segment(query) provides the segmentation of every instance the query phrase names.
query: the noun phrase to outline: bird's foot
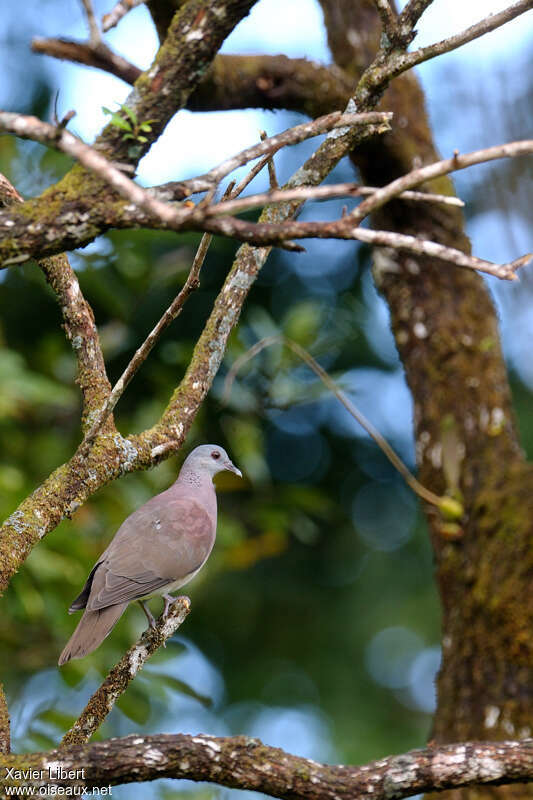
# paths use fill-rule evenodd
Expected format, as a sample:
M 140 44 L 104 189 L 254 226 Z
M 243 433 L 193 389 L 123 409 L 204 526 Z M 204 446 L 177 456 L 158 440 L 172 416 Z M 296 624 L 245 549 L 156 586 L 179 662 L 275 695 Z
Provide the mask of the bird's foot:
M 148 606 L 146 605 L 146 601 L 140 600 L 139 599 L 139 603 L 145 614 L 147 618 L 149 625 L 150 629 L 155 629 L 156 625 L 156 621 Z
M 163 594 L 164 604 L 164 608 L 162 614 L 163 619 L 166 619 L 168 616 L 169 610 L 172 604 L 175 602 L 176 598 L 169 594 Z

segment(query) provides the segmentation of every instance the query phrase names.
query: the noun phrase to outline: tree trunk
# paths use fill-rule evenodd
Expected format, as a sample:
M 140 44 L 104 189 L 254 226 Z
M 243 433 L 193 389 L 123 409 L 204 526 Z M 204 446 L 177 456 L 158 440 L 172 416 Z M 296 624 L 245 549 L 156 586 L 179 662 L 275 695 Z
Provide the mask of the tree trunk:
M 426 509 L 434 549 L 443 616 L 442 644 L 443 658 L 438 680 L 438 705 L 432 734 L 437 743 L 529 737 L 533 706 L 533 556 L 531 546 L 533 479 L 531 466 L 525 462 L 517 438 L 506 371 L 501 352 L 496 314 L 482 279 L 475 273 L 382 249 L 374 257 L 374 278 L 390 309 L 392 329 L 414 401 L 416 448 L 421 480 L 439 494 L 454 485 L 455 475 L 467 509 L 459 531 L 447 526 L 433 508 Z M 353 157 L 367 183 L 380 186 L 415 167 L 438 159 L 425 111 L 423 93 L 413 72 L 396 80 L 383 97 L 382 108 L 394 111 L 393 131 Z M 348 0 L 321 0 L 334 61 L 356 80 L 377 49 L 381 28 L 373 1 L 353 3 Z M 394 202 L 381 209 L 372 221 L 378 228 L 417 235 L 470 252 L 461 214 L 456 208 Z M 496 788 L 467 789 L 446 794 L 449 798 L 533 797 L 533 786 L 520 785 Z M 428 190 L 451 193 L 451 184 L 446 178 L 431 185 Z

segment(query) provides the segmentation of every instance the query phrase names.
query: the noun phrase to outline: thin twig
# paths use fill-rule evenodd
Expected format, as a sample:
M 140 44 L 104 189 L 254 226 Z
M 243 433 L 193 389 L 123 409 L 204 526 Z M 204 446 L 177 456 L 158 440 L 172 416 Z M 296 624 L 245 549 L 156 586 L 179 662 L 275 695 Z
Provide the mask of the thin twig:
M 459 267 L 475 270 L 491 275 L 503 280 L 517 281 L 517 270 L 527 264 L 533 256 L 530 252 L 508 263 L 497 264 L 467 254 L 455 248 L 451 248 L 435 242 L 400 233 L 362 228 L 356 228 L 353 232 L 354 238 L 359 241 L 378 246 L 408 251 L 414 254 L 435 258 Z
M 392 60 L 384 69 L 391 76 L 398 75 L 415 66 L 435 57 L 454 50 L 500 27 L 524 13 L 533 7 L 533 0 L 520 0 L 500 12 L 490 15 L 459 33 L 446 39 L 409 53 L 402 53 L 400 58 Z M 422 2 L 415 5 L 423 12 L 430 2 Z
M 399 16 L 398 23 L 398 27 L 404 34 L 414 32 L 414 28 L 420 18 L 434 0 L 409 0 Z
M 123 393 L 165 330 L 180 314 L 184 305 L 188 298 L 199 286 L 199 275 L 212 240 L 212 234 L 205 233 L 202 237 L 196 253 L 189 273 L 183 287 L 139 348 L 137 350 L 113 388 L 101 411 L 89 430 L 80 446 L 81 452 L 87 450 L 98 434 L 107 418 L 111 414 Z M 235 189 L 233 181 L 226 189 L 222 199 L 234 196 Z M 152 455 L 161 455 L 166 450 L 161 450 Z
M 90 35 L 90 41 L 93 46 L 101 42 L 101 34 L 95 15 L 92 3 L 92 0 L 81 0 L 87 19 Z
M 197 177 L 217 183 L 235 169 L 263 155 L 271 156 L 282 147 L 295 145 L 313 137 L 335 130 L 355 126 L 385 123 L 390 121 L 393 116 L 391 112 L 371 112 L 358 114 L 354 113 L 334 112 L 306 123 L 289 128 L 281 133 L 265 139 L 259 143 L 247 148 L 224 161 L 203 175 Z
M 76 721 L 63 737 L 60 747 L 83 744 L 89 741 L 92 735 L 96 732 L 110 712 L 116 702 L 147 661 L 175 632 L 185 620 L 190 610 L 190 601 L 188 597 L 179 596 L 170 607 L 166 619 L 162 615 L 156 622 L 156 627 L 146 629 L 136 644 L 131 647 L 111 670 L 102 684 L 93 694 L 82 712 Z
M 269 183 L 270 191 L 272 192 L 280 188 L 278 183 L 274 164 L 273 155 L 270 155 L 267 162 L 268 168 L 269 179 Z M 266 131 L 262 131 L 260 136 L 262 141 L 265 141 L 267 137 Z
M 199 287 L 199 274 L 212 239 L 212 234 L 205 233 L 202 237 L 193 261 L 192 267 L 182 288 L 142 344 L 137 350 L 120 377 L 115 384 L 101 411 L 84 438 L 79 450 L 85 452 L 98 434 L 108 417 L 113 411 L 120 398 L 132 379 L 146 359 L 166 328 L 179 316 L 185 303 L 190 295 Z
M 267 155 L 261 159 L 254 165 L 250 171 L 242 180 L 236 187 L 233 196 L 236 197 L 242 193 L 242 192 L 249 184 L 262 170 L 269 162 L 271 156 Z
M 146 0 L 119 0 L 112 10 L 103 16 L 102 21 L 102 29 L 105 33 L 117 25 L 120 20 L 130 11 L 139 5 L 143 4 Z
M 344 197 L 372 196 L 375 192 L 379 191 L 378 187 L 363 186 L 353 183 L 341 183 L 315 187 L 309 186 L 296 187 L 292 189 L 281 189 L 260 193 L 235 200 L 221 201 L 210 206 L 206 210 L 207 216 L 217 216 L 225 214 L 234 214 L 246 210 L 262 207 L 267 204 L 298 200 L 318 201 Z M 400 194 L 400 199 L 408 201 L 425 202 L 464 207 L 464 202 L 458 198 L 450 195 L 444 195 L 421 192 L 407 191 Z M 152 190 L 157 196 L 158 186 Z
M 406 190 L 434 178 L 478 164 L 509 157 L 516 157 L 533 154 L 533 139 L 516 141 L 478 150 L 462 155 L 455 152 L 454 156 L 414 170 L 382 187 L 355 209 L 350 216 L 353 221 L 359 223 L 369 214 Z
M 147 212 L 171 227 L 178 225 L 196 212 L 184 207 L 176 209 L 158 200 L 147 190 L 140 187 L 109 162 L 105 157 L 66 130 L 41 121 L 35 117 L 21 115 L 10 112 L 0 112 L 0 128 L 13 133 L 23 138 L 27 138 L 49 144 L 75 158 L 86 167 L 97 174 L 122 195 Z M 279 147 L 297 143 L 325 132 L 340 128 L 349 130 L 351 126 L 366 126 L 374 123 L 385 124 L 392 118 L 390 113 L 371 112 L 366 114 L 345 114 L 335 112 L 310 122 L 287 130 L 239 153 L 211 170 L 199 178 L 218 184 L 222 178 L 238 167 L 257 157 L 267 154 L 271 155 Z
M 225 380 L 223 394 L 223 401 L 227 401 L 233 383 L 238 372 L 243 365 L 265 348 L 277 344 L 285 345 L 311 368 L 324 384 L 337 398 L 346 409 L 371 437 L 415 493 L 425 501 L 440 508 L 443 506 L 443 501 L 447 504 L 451 499 L 441 497 L 432 492 L 422 485 L 410 471 L 384 438 L 368 419 L 353 404 L 330 376 L 307 351 L 295 342 L 281 335 L 274 335 L 261 340 L 237 359 L 228 373 Z

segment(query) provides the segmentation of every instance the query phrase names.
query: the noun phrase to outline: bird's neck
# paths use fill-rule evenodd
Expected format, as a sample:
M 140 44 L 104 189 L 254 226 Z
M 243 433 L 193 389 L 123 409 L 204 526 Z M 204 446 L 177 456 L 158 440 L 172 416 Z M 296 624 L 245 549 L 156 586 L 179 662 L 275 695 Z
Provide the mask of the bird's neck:
M 200 499 L 206 509 L 216 524 L 217 512 L 217 502 L 215 488 L 211 476 L 204 472 L 200 473 L 195 470 L 184 466 L 181 470 L 179 475 L 172 488 L 179 489 L 180 495 L 186 495 L 196 500 Z
M 189 486 L 196 489 L 211 489 L 214 493 L 214 487 L 212 479 L 210 475 L 204 472 L 199 473 L 192 468 L 187 468 L 185 465 L 181 470 L 175 484 L 182 487 Z

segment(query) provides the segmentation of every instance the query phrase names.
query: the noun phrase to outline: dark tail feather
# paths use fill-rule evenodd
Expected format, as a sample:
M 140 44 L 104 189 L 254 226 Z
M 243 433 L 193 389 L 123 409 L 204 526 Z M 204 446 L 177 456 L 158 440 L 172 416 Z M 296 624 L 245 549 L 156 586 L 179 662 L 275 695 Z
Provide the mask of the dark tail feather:
M 75 630 L 60 656 L 58 664 L 60 666 L 74 658 L 80 658 L 95 650 L 110 632 L 122 614 L 128 603 L 121 603 L 94 611 L 85 610 Z

